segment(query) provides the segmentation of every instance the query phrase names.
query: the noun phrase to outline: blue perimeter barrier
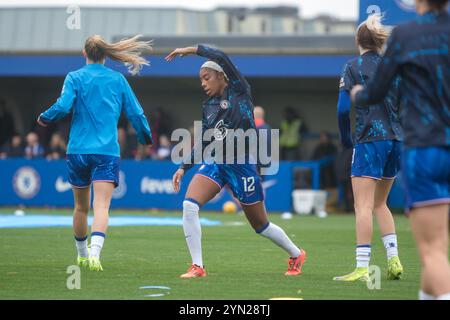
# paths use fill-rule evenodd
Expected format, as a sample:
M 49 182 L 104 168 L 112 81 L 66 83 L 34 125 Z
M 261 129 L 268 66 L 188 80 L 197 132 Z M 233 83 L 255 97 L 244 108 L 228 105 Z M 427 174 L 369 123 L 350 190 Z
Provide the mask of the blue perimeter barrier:
M 21 205 L 35 207 L 41 206 L 62 207 L 72 207 L 74 202 L 68 178 L 65 160 L 52 161 L 44 160 L 9 159 L 0 161 L 0 206 L 12 206 Z M 197 166 L 188 171 L 183 179 L 179 194 L 174 193 L 172 185 L 172 176 L 178 166 L 169 161 L 144 161 L 122 160 L 120 168 L 120 185 L 114 192 L 111 207 L 116 208 L 180 210 L 190 180 L 197 170 Z M 326 158 L 319 161 L 280 162 L 278 174 L 264 177 L 263 182 L 265 193 L 266 207 L 268 211 L 291 211 L 292 207 L 293 174 L 294 168 L 306 168 L 311 170 L 311 189 L 320 189 L 320 170 L 321 166 L 330 162 L 333 158 Z M 232 199 L 231 192 L 225 188 L 203 208 L 207 210 L 221 210 L 224 203 Z M 396 182 L 396 186 L 391 193 L 391 205 L 398 207 L 403 207 L 403 192 Z
M 260 55 L 233 55 L 232 59 L 246 77 L 281 77 L 285 78 L 294 77 L 340 77 L 342 70 L 342 66 L 354 56 L 348 55 L 306 55 L 296 56 Z M 24 76 L 29 77 L 57 76 L 64 77 L 69 73 L 85 66 L 85 60 L 81 55 L 65 55 L 61 56 L 43 55 L 0 55 L 0 77 L 7 77 Z M 140 77 L 198 77 L 198 71 L 205 58 L 193 56 L 167 63 L 161 55 L 150 56 L 151 67 L 142 69 Z M 106 66 L 127 75 L 127 70 L 124 65 L 107 59 Z

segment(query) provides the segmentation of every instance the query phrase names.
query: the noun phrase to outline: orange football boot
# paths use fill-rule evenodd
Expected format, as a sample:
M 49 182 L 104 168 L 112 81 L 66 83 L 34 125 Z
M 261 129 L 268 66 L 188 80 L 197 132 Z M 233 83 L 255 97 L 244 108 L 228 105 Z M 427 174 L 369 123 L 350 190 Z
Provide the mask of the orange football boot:
M 306 260 L 306 253 L 302 248 L 300 255 L 296 258 L 290 258 L 288 261 L 288 269 L 285 274 L 287 276 L 294 276 L 302 274 L 301 270 Z
M 204 277 L 206 276 L 206 272 L 205 269 L 197 265 L 193 264 L 187 271 L 187 272 L 181 275 L 180 278 L 191 278 Z

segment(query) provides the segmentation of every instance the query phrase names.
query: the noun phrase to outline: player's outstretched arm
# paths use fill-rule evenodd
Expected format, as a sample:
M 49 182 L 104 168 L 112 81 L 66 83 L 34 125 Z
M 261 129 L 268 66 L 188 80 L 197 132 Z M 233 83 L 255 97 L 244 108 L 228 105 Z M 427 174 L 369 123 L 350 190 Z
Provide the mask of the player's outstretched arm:
M 187 47 L 183 48 L 179 48 L 175 49 L 165 57 L 165 59 L 167 62 L 171 62 L 172 60 L 178 56 L 181 57 L 183 57 L 190 54 L 197 54 L 197 47 Z
M 39 125 L 45 126 L 51 122 L 57 121 L 63 118 L 69 114 L 72 108 L 74 101 L 76 97 L 76 91 L 74 83 L 72 77 L 69 73 L 66 77 L 61 94 L 56 103 L 44 112 L 40 114 L 37 121 Z
M 227 54 L 217 48 L 213 48 L 208 46 L 199 44 L 197 48 L 197 53 L 198 55 L 209 59 L 216 62 L 221 66 L 226 74 L 230 80 L 231 85 L 236 86 L 240 86 L 242 90 L 248 91 L 250 88 L 250 86 L 246 80 L 230 59 Z
M 178 56 L 183 57 L 192 54 L 196 54 L 216 62 L 222 67 L 225 73 L 230 80 L 231 84 L 235 86 L 240 86 L 240 88 L 246 91 L 250 90 L 250 86 L 246 80 L 235 66 L 227 55 L 222 51 L 218 49 L 199 44 L 198 46 L 194 47 L 177 48 L 164 58 L 169 62 Z

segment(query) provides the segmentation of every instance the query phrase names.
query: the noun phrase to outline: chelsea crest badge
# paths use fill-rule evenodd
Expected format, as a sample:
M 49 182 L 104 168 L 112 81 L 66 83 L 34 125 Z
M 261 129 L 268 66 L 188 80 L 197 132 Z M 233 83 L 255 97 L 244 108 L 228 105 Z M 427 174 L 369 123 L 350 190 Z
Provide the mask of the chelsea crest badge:
M 225 110 L 229 108 L 230 104 L 231 103 L 227 100 L 221 100 L 220 103 L 220 107 Z

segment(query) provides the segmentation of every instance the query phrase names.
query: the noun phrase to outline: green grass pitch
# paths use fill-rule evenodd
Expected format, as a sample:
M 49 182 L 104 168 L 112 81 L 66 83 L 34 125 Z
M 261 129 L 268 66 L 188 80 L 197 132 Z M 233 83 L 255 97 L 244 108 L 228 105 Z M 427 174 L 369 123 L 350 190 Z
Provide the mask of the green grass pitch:
M 190 259 L 181 227 L 110 227 L 102 254 L 103 272 L 93 272 L 81 269 L 81 289 L 68 290 L 66 286 L 68 266 L 75 264 L 76 252 L 71 228 L 0 229 L 0 299 L 211 299 L 215 300 L 254 299 L 268 299 L 278 297 L 302 298 L 306 300 L 317 299 L 416 299 L 419 286 L 420 266 L 409 222 L 403 215 L 395 215 L 399 243 L 400 257 L 405 269 L 403 279 L 399 281 L 387 281 L 386 276 L 387 266 L 385 253 L 377 227 L 374 232 L 371 264 L 381 266 L 381 289 L 369 290 L 364 282 L 350 283 L 333 282 L 332 277 L 353 271 L 355 263 L 355 236 L 353 215 L 332 215 L 324 219 L 311 216 L 295 216 L 290 220 L 282 220 L 278 214 L 270 214 L 271 221 L 281 226 L 294 241 L 307 251 L 308 258 L 300 277 L 285 277 L 287 254 L 268 240 L 255 234 L 243 216 L 214 213 L 200 213 L 203 217 L 223 221 L 222 226 L 203 227 L 203 255 L 208 277 L 196 279 L 180 279 L 179 275 L 189 267 Z M 122 215 L 163 216 L 182 217 L 180 212 L 158 213 L 114 211 L 110 215 Z M 29 210 L 26 214 L 71 214 L 70 210 Z M 168 286 L 171 290 L 138 289 L 142 286 Z M 1 209 L 1 213 L 12 214 L 13 210 Z M 157 293 L 165 293 L 158 297 L 145 297 Z

